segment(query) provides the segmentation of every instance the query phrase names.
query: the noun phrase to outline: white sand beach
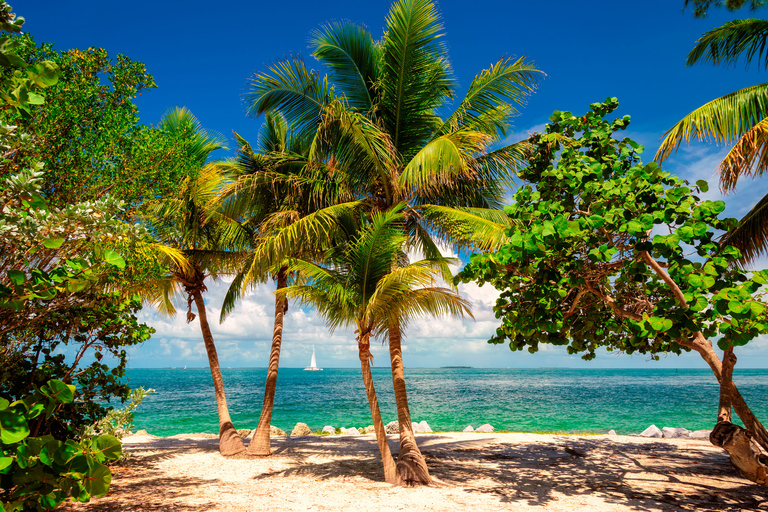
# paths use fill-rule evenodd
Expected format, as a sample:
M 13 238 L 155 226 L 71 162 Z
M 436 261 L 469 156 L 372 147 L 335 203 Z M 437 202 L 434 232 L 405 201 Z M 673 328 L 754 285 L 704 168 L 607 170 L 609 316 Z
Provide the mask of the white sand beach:
M 705 440 L 681 439 L 653 439 L 623 436 L 593 436 L 504 433 L 440 433 L 416 435 L 437 484 L 429 487 L 397 487 L 385 483 L 373 434 L 359 437 L 339 436 L 274 437 L 272 457 L 226 459 L 218 454 L 217 440 L 208 435 L 182 435 L 166 438 L 133 435 L 124 440 L 131 457 L 127 463 L 114 467 L 111 494 L 87 504 L 66 504 L 61 509 L 71 511 L 375 511 L 417 510 L 422 511 L 567 511 L 768 510 L 765 488 L 740 477 L 732 468 L 725 453 Z M 390 436 L 391 449 L 396 453 L 398 436 Z

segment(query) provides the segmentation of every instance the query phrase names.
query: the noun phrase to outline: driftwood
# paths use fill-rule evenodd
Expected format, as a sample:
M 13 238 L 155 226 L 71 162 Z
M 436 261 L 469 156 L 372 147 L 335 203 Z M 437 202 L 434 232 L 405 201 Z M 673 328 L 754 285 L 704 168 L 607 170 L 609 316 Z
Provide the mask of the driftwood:
M 723 355 L 718 421 L 710 436 L 710 442 L 714 445 L 722 448 L 730 455 L 730 460 L 741 476 L 759 484 L 768 485 L 768 456 L 762 453 L 761 447 L 753 438 L 753 434 L 748 430 L 731 423 L 731 413 L 732 397 L 729 391 L 731 387 L 733 368 L 736 362 L 736 357 L 733 353 L 733 349 L 729 348 Z

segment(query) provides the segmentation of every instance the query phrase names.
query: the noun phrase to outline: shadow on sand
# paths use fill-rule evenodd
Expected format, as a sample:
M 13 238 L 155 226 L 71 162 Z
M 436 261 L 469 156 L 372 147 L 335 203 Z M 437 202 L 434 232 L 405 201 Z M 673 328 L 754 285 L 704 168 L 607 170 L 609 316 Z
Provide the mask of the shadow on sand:
M 556 506 L 560 496 L 583 497 L 605 508 L 620 506 L 639 511 L 682 510 L 711 511 L 736 510 L 768 510 L 765 488 L 738 477 L 726 455 L 705 442 L 685 445 L 627 438 L 563 436 L 531 438 L 531 442 L 505 442 L 504 435 L 492 435 L 482 438 L 458 439 L 437 435 L 418 435 L 417 439 L 434 478 L 441 484 L 470 498 L 475 494 L 493 497 L 512 511 L 516 506 Z M 232 484 L 227 482 L 192 477 L 165 478 L 152 469 L 159 463 L 189 453 L 207 453 L 219 458 L 216 440 L 200 439 L 157 439 L 133 448 L 135 455 L 126 463 L 116 468 L 111 494 L 88 505 L 68 505 L 62 510 L 87 510 L 98 511 L 127 510 L 156 511 L 218 510 L 221 504 L 207 504 L 194 501 L 195 487 Z M 299 438 L 279 437 L 273 439 L 273 457 L 236 461 L 248 470 L 250 481 L 277 485 L 287 477 L 300 477 L 381 491 L 383 476 L 377 445 L 371 436 L 351 438 L 308 436 Z M 389 442 L 393 453 L 398 449 L 398 436 L 390 436 Z

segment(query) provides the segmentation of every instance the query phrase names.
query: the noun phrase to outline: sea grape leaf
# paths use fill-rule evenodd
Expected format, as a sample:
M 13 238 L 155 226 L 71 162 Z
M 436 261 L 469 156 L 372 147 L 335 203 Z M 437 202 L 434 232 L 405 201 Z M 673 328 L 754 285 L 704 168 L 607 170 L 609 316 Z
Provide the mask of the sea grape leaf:
M 27 422 L 23 414 L 13 409 L 0 410 L 0 439 L 3 444 L 13 444 L 21 441 L 27 437 L 30 433 Z
M 108 492 L 111 481 L 111 473 L 108 467 L 98 464 L 85 477 L 83 482 L 86 491 L 93 496 L 100 496 L 104 495 Z
M 107 248 L 104 252 L 104 258 L 106 262 L 121 269 L 125 268 L 125 260 L 117 253 Z

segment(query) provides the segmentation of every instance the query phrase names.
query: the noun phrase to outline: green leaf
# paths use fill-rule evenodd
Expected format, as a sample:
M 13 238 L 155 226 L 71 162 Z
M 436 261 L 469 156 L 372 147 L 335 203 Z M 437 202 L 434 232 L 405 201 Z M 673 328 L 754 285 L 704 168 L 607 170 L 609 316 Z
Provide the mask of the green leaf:
M 86 491 L 93 496 L 103 496 L 108 492 L 111 481 L 111 473 L 107 466 L 99 464 L 90 471 L 83 481 Z
M 59 380 L 54 379 L 47 381 L 47 388 L 44 386 L 42 390 L 48 396 L 56 399 L 63 403 L 70 403 L 74 400 L 75 386 L 67 384 Z
M 709 188 L 708 183 L 704 180 L 698 180 L 697 179 L 696 184 L 703 193 L 704 193 L 708 192 Z
M 67 283 L 67 289 L 70 293 L 74 293 L 79 292 L 85 289 L 89 285 L 88 281 L 84 280 L 68 280 Z
M 61 247 L 65 239 L 61 238 L 56 238 L 58 239 L 53 239 L 45 240 L 42 242 L 45 247 L 49 249 L 57 249 Z
M 26 276 L 25 273 L 18 270 L 9 270 L 7 273 L 8 278 L 13 284 L 19 286 L 23 285 L 26 280 Z
M 94 445 L 97 451 L 103 454 L 107 460 L 115 460 L 119 459 L 122 453 L 122 444 L 116 437 L 109 435 L 101 435 L 95 439 Z
M 105 262 L 112 265 L 122 269 L 124 268 L 126 264 L 124 259 L 117 253 L 107 248 L 104 252 L 104 258 Z
M 26 419 L 22 414 L 13 409 L 0 410 L 0 440 L 4 444 L 13 444 L 21 441 L 27 437 L 30 433 Z
M 6 468 L 10 466 L 13 462 L 13 457 L 0 457 L 0 472 L 1 472 Z
M 696 312 L 704 310 L 707 306 L 708 302 L 706 298 L 701 296 L 698 296 L 695 301 L 691 305 L 690 303 L 690 308 L 692 311 L 696 311 Z
M 53 459 L 56 464 L 65 465 L 82 452 L 82 447 L 72 440 L 67 440 L 64 444 L 58 447 L 54 454 Z

